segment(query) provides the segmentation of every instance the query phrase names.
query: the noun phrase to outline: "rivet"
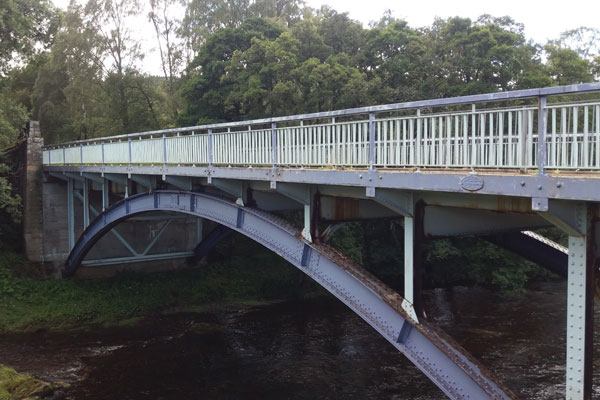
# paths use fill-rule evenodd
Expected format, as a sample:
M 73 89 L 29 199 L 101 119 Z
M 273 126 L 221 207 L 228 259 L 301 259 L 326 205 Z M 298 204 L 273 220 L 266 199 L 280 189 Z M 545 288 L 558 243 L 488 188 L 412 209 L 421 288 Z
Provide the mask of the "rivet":
M 560 188 L 562 185 L 561 181 L 560 183 L 559 181 L 556 185 L 557 188 Z
M 364 177 L 361 175 L 359 175 L 359 179 L 362 179 Z
M 542 188 L 542 185 L 538 185 L 537 188 L 539 190 L 543 189 Z
M 520 184 L 523 188 L 525 185 L 525 181 L 521 181 Z

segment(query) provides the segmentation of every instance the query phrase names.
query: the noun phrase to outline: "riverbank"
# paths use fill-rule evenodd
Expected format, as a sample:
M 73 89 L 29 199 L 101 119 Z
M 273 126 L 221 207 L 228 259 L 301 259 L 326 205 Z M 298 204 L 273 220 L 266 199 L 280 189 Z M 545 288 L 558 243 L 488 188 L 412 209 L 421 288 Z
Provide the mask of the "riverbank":
M 12 368 L 0 364 L 0 400 L 27 399 L 35 399 L 47 397 L 57 389 L 65 385 L 48 383 L 37 379 L 28 374 L 19 373 Z
M 262 252 L 243 257 L 234 256 L 229 261 L 213 262 L 192 268 L 162 273 L 147 274 L 127 272 L 110 279 L 91 281 L 71 279 L 35 279 L 26 271 L 31 270 L 30 264 L 16 253 L 4 251 L 0 255 L 0 334 L 27 332 L 84 330 L 99 327 L 134 325 L 143 319 L 154 315 L 178 312 L 199 312 L 216 308 L 241 308 L 323 293 L 311 280 L 274 254 Z

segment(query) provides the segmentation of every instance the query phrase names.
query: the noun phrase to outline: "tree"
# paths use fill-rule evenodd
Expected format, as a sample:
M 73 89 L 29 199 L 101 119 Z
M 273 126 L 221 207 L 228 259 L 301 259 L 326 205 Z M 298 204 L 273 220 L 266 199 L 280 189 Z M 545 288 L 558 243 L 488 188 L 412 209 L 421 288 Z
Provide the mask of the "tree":
M 582 83 L 594 81 L 593 64 L 589 61 L 580 57 L 576 51 L 568 48 L 559 47 L 555 45 L 550 44 L 544 47 L 548 57 L 547 62 L 549 73 L 555 84 L 562 85 Z
M 599 56 L 600 56 L 600 29 L 582 26 L 578 28 L 566 31 L 561 34 L 558 40 L 552 41 L 548 44 L 563 48 L 569 48 L 577 52 L 579 56 L 590 61 Z
M 48 46 L 52 41 L 60 20 L 59 13 L 51 4 L 49 0 L 3 0 L 0 4 L 0 76 L 6 74 L 10 68 L 24 62 L 32 55 Z
M 135 70 L 136 64 L 139 60 L 143 59 L 143 55 L 140 50 L 140 41 L 132 36 L 129 18 L 138 12 L 140 5 L 137 0 L 89 0 L 86 6 L 87 23 L 95 28 L 102 40 L 103 49 L 112 62 L 112 77 L 115 87 L 109 93 L 112 98 L 113 111 L 120 122 L 122 134 L 132 132 L 134 128 L 131 123 L 131 117 L 130 104 L 127 91 L 131 84 L 128 80 L 131 76 L 130 71 Z
M 226 1 L 218 0 L 190 0 L 185 3 L 186 7 L 185 16 L 182 23 L 180 34 L 186 38 L 188 45 L 194 53 L 198 53 L 209 37 L 219 29 L 224 28 L 233 28 L 239 26 L 249 15 L 250 0 L 230 0 Z
M 170 120 L 168 125 L 172 125 L 177 119 L 181 106 L 181 99 L 179 95 L 179 74 L 182 68 L 183 60 L 182 44 L 177 39 L 177 31 L 181 21 L 170 15 L 169 10 L 178 3 L 178 0 L 151 0 L 150 3 L 151 10 L 148 15 L 149 20 L 153 23 L 155 30 L 161 60 L 161 64 L 166 84 L 166 103 L 169 107 Z
M 181 125 L 191 125 L 202 122 L 209 122 L 233 120 L 238 120 L 243 116 L 236 109 L 225 107 L 225 100 L 233 88 L 231 82 L 221 80 L 227 69 L 231 64 L 235 50 L 244 51 L 251 47 L 253 38 L 277 38 L 282 32 L 282 28 L 265 20 L 250 18 L 237 28 L 225 28 L 218 31 L 208 40 L 189 67 L 191 74 L 190 78 L 184 85 L 182 93 L 186 102 L 186 108 L 177 122 Z

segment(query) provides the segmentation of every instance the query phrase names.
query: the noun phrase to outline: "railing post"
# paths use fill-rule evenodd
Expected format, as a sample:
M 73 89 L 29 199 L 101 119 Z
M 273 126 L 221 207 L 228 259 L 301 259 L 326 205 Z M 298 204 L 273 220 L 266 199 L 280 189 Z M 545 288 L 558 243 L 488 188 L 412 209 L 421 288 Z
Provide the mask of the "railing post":
M 106 166 L 105 165 L 105 161 L 104 144 L 104 140 L 102 140 L 101 143 L 101 147 L 102 163 L 102 167 Z
M 277 150 L 277 139 L 276 124 L 274 121 L 271 125 L 272 135 L 272 165 L 273 169 L 275 169 L 277 164 L 277 155 L 278 157 Z
M 128 153 L 129 168 L 131 168 L 132 164 L 132 144 L 131 137 L 128 137 Z
M 83 145 L 84 144 L 80 143 L 80 165 L 83 166 Z
M 66 150 L 65 146 L 62 147 L 63 153 L 63 165 L 66 166 Z
M 369 170 L 373 170 L 376 162 L 375 157 L 375 114 L 370 112 L 369 117 Z
M 545 96 L 540 96 L 538 99 L 538 145 L 537 154 L 538 174 L 545 174 L 546 164 L 546 158 L 547 154 L 546 143 L 547 121 L 546 108 L 547 100 Z
M 166 179 L 167 161 L 167 155 L 166 138 L 166 134 L 164 133 L 162 134 L 163 150 L 163 170 L 162 179 L 164 180 Z
M 212 128 L 209 128 L 208 131 L 208 183 L 211 183 L 211 176 L 213 164 L 213 135 Z

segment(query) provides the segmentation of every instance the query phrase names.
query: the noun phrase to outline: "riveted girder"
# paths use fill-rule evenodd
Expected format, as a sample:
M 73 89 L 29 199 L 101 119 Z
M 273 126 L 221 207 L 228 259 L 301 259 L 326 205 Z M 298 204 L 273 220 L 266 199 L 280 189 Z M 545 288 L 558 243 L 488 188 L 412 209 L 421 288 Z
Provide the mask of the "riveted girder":
M 161 191 L 129 197 L 115 204 L 100 216 L 85 230 L 67 259 L 65 273 L 72 274 L 95 242 L 114 226 L 123 220 L 148 211 L 175 211 L 209 219 L 247 236 L 278 254 L 310 277 L 339 299 L 360 316 L 431 379 L 451 399 L 507 399 L 513 396 L 502 388 L 490 378 L 491 374 L 478 364 L 450 339 L 425 322 L 418 324 L 411 320 L 402 307 L 403 298 L 358 265 L 346 259 L 334 250 L 326 246 L 312 243 L 302 238 L 298 231 L 284 222 L 264 212 L 247 208 L 231 202 L 205 194 L 185 192 Z

